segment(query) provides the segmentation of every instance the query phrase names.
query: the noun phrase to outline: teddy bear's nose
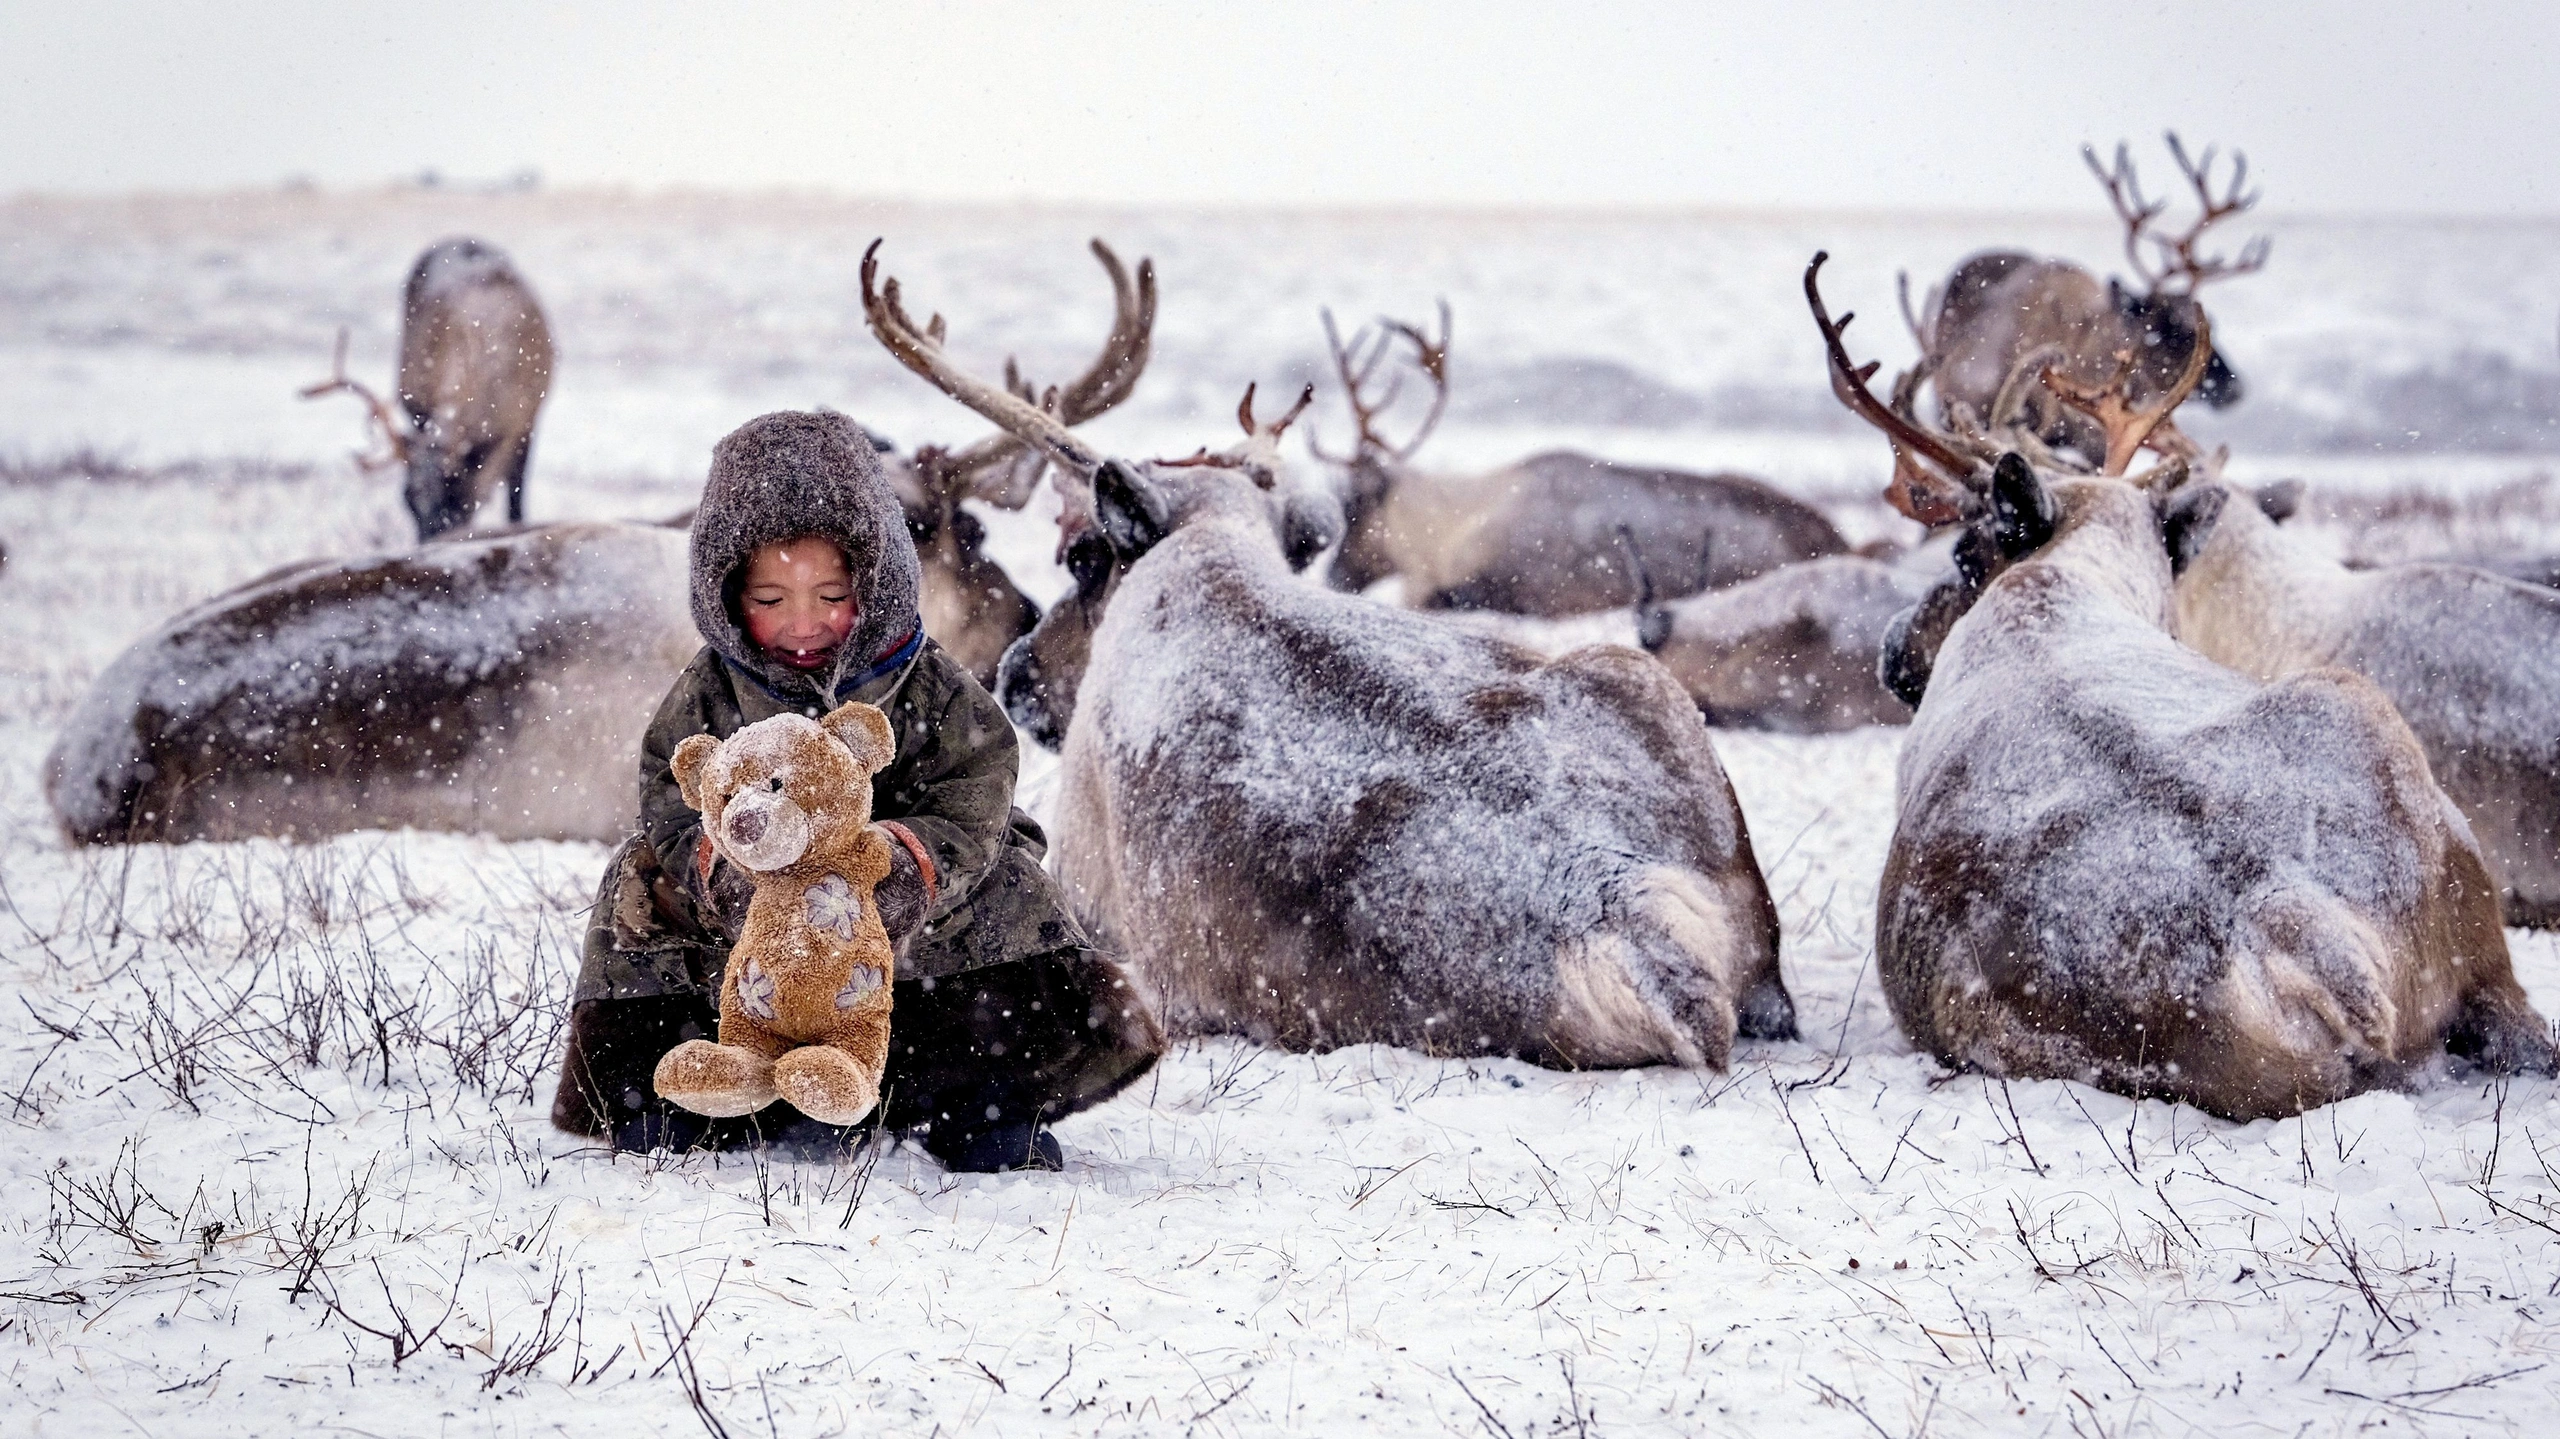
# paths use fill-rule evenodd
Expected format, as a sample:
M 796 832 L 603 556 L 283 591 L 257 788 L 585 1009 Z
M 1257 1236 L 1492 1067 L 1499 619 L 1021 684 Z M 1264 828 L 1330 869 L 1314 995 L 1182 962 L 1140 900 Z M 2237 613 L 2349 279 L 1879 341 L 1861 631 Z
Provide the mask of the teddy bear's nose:
M 740 845 L 751 847 L 760 842 L 766 830 L 768 822 L 767 814 L 759 809 L 735 814 L 730 820 L 728 827 L 733 840 Z

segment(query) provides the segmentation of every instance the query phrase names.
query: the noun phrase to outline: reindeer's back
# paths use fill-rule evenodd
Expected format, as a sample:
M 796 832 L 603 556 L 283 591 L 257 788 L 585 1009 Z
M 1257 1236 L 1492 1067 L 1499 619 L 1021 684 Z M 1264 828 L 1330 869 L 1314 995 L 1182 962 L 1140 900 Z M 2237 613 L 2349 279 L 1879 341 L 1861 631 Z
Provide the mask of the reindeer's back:
M 2185 1044 L 2191 1071 L 2234 1043 L 2249 1010 L 2228 996 L 2284 990 L 2299 973 L 2423 1029 L 2443 1014 L 2394 1011 L 2388 991 L 2413 971 L 2459 829 L 2399 718 L 2376 687 L 2346 671 L 2314 671 L 2261 687 L 2196 655 L 2122 609 L 2072 590 L 2083 582 L 2031 563 L 2010 571 L 1951 635 L 1905 753 L 1899 820 L 1879 903 L 1879 969 L 1897 1016 L 1913 1036 L 1953 1060 L 2015 1066 L 2068 1075 L 2078 1066 L 2158 1066 Z M 2361 1045 L 2388 1056 L 2405 1034 L 2389 1031 L 2306 1040 L 2267 1062 L 2313 1088 L 2352 1083 L 2340 1057 Z M 2211 1094 L 2156 1082 L 2210 1106 Z
M 2371 678 L 2390 697 L 2426 752 L 2436 780 L 2464 811 L 2509 901 L 2512 923 L 2560 924 L 2560 593 L 2455 565 L 2412 565 L 2367 576 L 2361 602 L 2335 647 L 2334 660 Z
M 1067 841 L 1060 853 L 1070 890 L 1111 889 L 1118 914 L 1096 916 L 1135 950 L 1175 1025 L 1234 1026 L 1279 1042 L 1318 1046 L 1366 1040 L 1518 1053 L 1542 1052 L 1531 1022 L 1554 1007 L 1559 946 L 1614 924 L 1633 884 L 1656 867 L 1694 873 L 1711 890 L 1739 865 L 1765 907 L 1739 813 L 1692 705 L 1649 656 L 1608 647 L 1555 660 L 1415 614 L 1323 592 L 1208 552 L 1168 565 L 1185 532 L 1128 576 L 1099 631 L 1066 763 L 1089 768 L 1110 812 L 1078 819 L 1118 837 L 1117 850 Z M 1103 862 L 1122 867 L 1107 878 L 1077 871 Z M 1767 911 L 1765 942 L 1774 960 L 1775 914 Z

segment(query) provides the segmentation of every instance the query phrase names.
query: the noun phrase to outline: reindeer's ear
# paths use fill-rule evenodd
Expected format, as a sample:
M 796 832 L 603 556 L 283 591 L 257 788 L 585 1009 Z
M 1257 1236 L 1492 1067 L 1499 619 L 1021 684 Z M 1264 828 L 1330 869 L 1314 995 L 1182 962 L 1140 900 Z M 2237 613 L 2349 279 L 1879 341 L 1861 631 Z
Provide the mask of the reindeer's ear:
M 1134 471 L 1119 461 L 1106 461 L 1096 472 L 1092 486 L 1097 525 L 1117 557 L 1125 563 L 1138 558 L 1162 540 L 1169 530 L 1169 520 L 1157 495 Z
M 2271 521 L 2279 523 L 2286 521 L 2298 512 L 2306 487 L 2305 482 L 2298 478 L 2290 478 L 2259 487 L 2254 493 L 2255 502 L 2262 513 Z
M 2108 280 L 2108 290 L 2111 307 L 2119 314 L 2130 317 L 2138 315 L 2143 297 L 2131 291 L 2112 275 Z
M 2051 539 L 2056 521 L 2056 508 L 2047 487 L 2022 457 L 2012 452 L 2001 457 L 1992 476 L 1992 506 L 1997 542 L 2002 553 L 2013 558 L 2032 552 Z
M 706 808 L 706 797 L 702 788 L 704 773 L 720 746 L 720 742 L 708 734 L 697 734 L 689 737 L 680 743 L 671 756 L 671 768 L 686 804 L 699 812 Z
M 2181 574 L 2204 549 L 2230 493 L 2222 485 L 2206 483 L 2186 485 L 2159 500 L 2161 523 L 2173 575 Z
M 820 727 L 846 746 L 867 774 L 875 773 L 889 764 L 896 754 L 893 733 L 884 713 L 873 705 L 852 701 L 837 708 L 819 721 Z

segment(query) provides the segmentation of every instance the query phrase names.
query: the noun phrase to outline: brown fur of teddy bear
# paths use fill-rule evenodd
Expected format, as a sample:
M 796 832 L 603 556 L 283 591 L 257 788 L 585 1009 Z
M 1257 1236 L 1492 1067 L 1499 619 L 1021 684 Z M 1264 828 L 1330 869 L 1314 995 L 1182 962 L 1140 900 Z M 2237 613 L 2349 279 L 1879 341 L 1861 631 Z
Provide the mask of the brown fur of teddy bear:
M 873 898 L 873 887 L 891 871 L 893 840 L 870 822 L 872 776 L 895 755 L 892 733 L 882 710 L 851 702 L 816 720 L 785 713 L 742 728 L 725 741 L 697 734 L 676 747 L 671 766 L 686 801 L 704 815 L 704 832 L 718 852 L 752 877 L 755 890 L 723 977 L 717 1042 L 690 1040 L 667 1053 L 655 1067 L 654 1086 L 666 1099 L 701 1114 L 722 1117 L 751 1114 L 780 1097 L 813 1119 L 844 1126 L 860 1120 L 876 1104 L 889 1038 L 893 949 Z

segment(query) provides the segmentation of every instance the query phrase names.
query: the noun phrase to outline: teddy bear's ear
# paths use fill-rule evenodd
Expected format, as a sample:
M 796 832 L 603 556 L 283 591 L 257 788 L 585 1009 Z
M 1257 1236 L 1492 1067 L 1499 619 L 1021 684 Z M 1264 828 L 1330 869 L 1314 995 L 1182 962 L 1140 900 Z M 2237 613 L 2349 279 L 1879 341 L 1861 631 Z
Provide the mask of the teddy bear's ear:
M 697 734 L 687 738 L 678 745 L 671 757 L 671 768 L 686 803 L 698 811 L 706 809 L 706 797 L 702 789 L 702 780 L 708 765 L 719 749 L 721 742 L 706 734 Z
M 847 746 L 867 773 L 875 773 L 890 763 L 895 754 L 895 744 L 888 720 L 880 709 L 866 703 L 852 702 L 841 706 L 819 721 L 822 728 Z

